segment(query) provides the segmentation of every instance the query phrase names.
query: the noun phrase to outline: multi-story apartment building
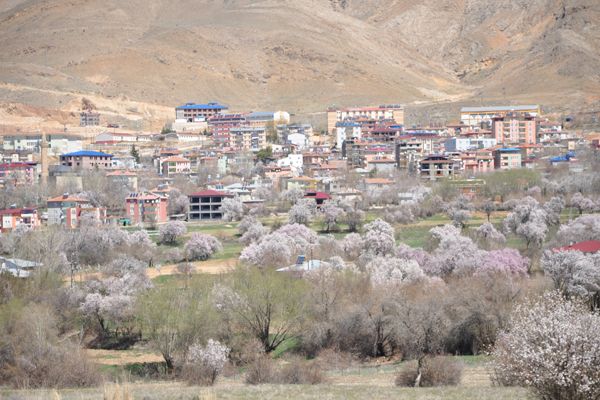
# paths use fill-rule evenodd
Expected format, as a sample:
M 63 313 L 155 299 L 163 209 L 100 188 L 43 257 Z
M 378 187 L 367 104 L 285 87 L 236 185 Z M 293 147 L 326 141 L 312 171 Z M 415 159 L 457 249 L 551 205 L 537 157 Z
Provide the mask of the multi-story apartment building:
M 449 178 L 455 175 L 455 162 L 446 156 L 438 155 L 434 155 L 426 157 L 420 161 L 420 177 L 432 181 L 444 178 Z
M 100 124 L 100 114 L 96 112 L 90 111 L 85 111 L 80 113 L 80 125 L 81 127 L 90 126 L 99 126 Z
M 142 224 L 146 223 L 151 224 L 167 222 L 168 218 L 168 214 L 167 210 L 168 206 L 168 200 L 166 196 L 162 196 L 154 193 L 146 192 L 141 193 L 132 193 L 125 199 L 125 211 L 126 217 L 130 220 L 132 224 Z
M 176 107 L 176 119 L 183 119 L 191 122 L 204 121 L 215 115 L 220 114 L 229 108 L 225 105 L 223 105 L 216 102 L 210 102 L 206 104 L 187 103 L 183 105 Z
M 497 143 L 504 145 L 517 145 L 528 144 L 526 145 L 536 144 L 537 140 L 537 122 L 535 118 L 529 114 L 517 113 L 509 113 L 503 116 L 492 117 L 492 132 Z
M 494 157 L 491 150 L 482 149 L 482 150 L 471 151 L 467 151 L 461 154 L 460 157 L 462 164 L 462 168 L 465 175 L 470 176 L 481 173 L 492 171 L 494 168 Z
M 230 138 L 230 129 L 242 127 L 246 124 L 246 116 L 243 114 L 218 114 L 208 118 L 208 128 L 216 145 L 221 145 L 228 146 Z
M 77 170 L 104 169 L 105 170 L 112 167 L 112 156 L 114 155 L 96 151 L 89 151 L 84 150 L 65 154 L 60 156 L 60 161 L 62 166 Z
M 490 126 L 493 118 L 496 117 L 501 117 L 513 112 L 525 113 L 535 117 L 539 116 L 541 113 L 541 109 L 539 105 L 522 105 L 520 106 L 498 106 L 476 107 L 465 107 L 461 108 L 461 120 L 462 124 L 472 127 Z
M 351 139 L 360 140 L 362 135 L 361 125 L 357 122 L 351 121 L 342 121 L 336 123 L 335 127 L 336 143 L 336 148 L 341 149 L 343 144 L 346 140 Z
M 193 193 L 188 196 L 189 200 L 188 220 L 192 221 L 195 220 L 202 220 L 221 219 L 223 216 L 221 209 L 222 203 L 225 198 L 233 197 L 233 195 L 227 193 L 214 190 L 205 190 L 199 192 Z
M 521 168 L 522 164 L 522 156 L 520 148 L 502 148 L 498 149 L 494 152 L 494 167 L 497 169 L 510 169 Z
M 264 127 L 239 127 L 230 129 L 230 142 L 229 146 L 237 150 L 252 151 L 256 152 L 266 147 L 266 131 Z
M 377 107 L 359 107 L 343 108 L 339 109 L 331 108 L 327 110 L 327 130 L 329 134 L 335 134 L 335 127 L 338 122 L 360 118 L 364 118 L 370 120 L 392 120 L 396 125 L 404 125 L 404 109 L 402 105 L 381 105 Z

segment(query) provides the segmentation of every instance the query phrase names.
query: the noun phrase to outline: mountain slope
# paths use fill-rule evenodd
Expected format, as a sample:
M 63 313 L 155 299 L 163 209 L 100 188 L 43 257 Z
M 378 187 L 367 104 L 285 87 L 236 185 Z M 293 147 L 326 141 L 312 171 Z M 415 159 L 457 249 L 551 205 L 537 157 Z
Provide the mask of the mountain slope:
M 77 111 L 82 97 L 89 97 L 105 115 L 126 114 L 130 120 L 163 120 L 172 117 L 172 106 L 188 100 L 220 100 L 240 110 L 279 107 L 302 113 L 316 112 L 331 104 L 345 105 L 390 102 L 424 102 L 512 98 L 554 104 L 567 100 L 571 104 L 591 105 L 599 99 L 600 11 L 596 0 L 302 0 L 199 0 L 118 1 L 114 0 L 10 0 L 0 4 L 0 94 L 6 103 L 21 103 L 50 110 Z M 51 112 L 46 119 L 57 119 Z

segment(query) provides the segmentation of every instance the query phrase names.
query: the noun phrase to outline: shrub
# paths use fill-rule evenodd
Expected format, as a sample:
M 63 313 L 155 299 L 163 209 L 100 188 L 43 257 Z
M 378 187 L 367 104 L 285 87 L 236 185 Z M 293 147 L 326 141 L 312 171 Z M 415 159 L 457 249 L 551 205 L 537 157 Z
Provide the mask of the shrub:
M 255 385 L 269 383 L 275 381 L 275 369 L 273 364 L 273 360 L 267 356 L 263 356 L 257 358 L 253 363 L 249 365 L 246 371 L 245 382 L 248 384 Z
M 313 385 L 322 383 L 324 380 L 324 376 L 320 367 L 316 362 L 306 362 L 295 358 L 292 362 L 281 367 L 277 374 L 277 382 L 281 384 L 309 384 Z
M 436 357 L 429 357 L 424 359 L 422 364 L 420 381 L 416 384 L 418 376 L 418 372 L 417 363 L 409 363 L 403 368 L 397 376 L 395 382 L 397 386 L 416 386 L 426 387 L 449 386 L 455 386 L 460 382 L 463 367 L 461 363 L 449 357 L 438 356 Z
M 230 350 L 227 346 L 223 345 L 217 341 L 209 339 L 207 345 L 203 346 L 196 344 L 190 346 L 188 353 L 187 361 L 184 366 L 183 373 L 186 380 L 190 383 L 205 385 L 213 385 L 219 375 L 222 371 L 227 361 Z

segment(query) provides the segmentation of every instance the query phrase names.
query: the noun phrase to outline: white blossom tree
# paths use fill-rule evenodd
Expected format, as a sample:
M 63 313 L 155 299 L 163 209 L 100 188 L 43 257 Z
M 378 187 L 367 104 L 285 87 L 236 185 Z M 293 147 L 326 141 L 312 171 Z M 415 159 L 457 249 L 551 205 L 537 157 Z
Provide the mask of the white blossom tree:
M 337 225 L 337 224 L 344 216 L 344 210 L 333 202 L 332 201 L 328 201 L 321 207 L 322 217 L 326 227 L 326 231 L 328 232 Z
M 504 235 L 494 227 L 495 226 L 488 221 L 477 228 L 474 233 L 477 241 L 482 248 L 488 249 L 500 246 L 506 243 L 506 239 Z
M 240 238 L 240 242 L 246 245 L 248 245 L 252 243 L 257 242 L 263 237 L 269 233 L 268 228 L 264 227 L 261 222 L 254 218 L 253 224 L 246 227 L 244 227 L 244 232 Z
M 505 230 L 516 234 L 522 237 L 526 241 L 528 249 L 532 245 L 539 247 L 542 245 L 548 232 L 548 225 L 547 227 L 548 216 L 546 211 L 540 207 L 538 201 L 530 197 L 525 197 L 516 205 L 511 213 L 505 218 L 504 223 Z
M 578 242 L 590 240 L 600 240 L 600 215 L 589 214 L 587 215 L 583 215 L 568 223 L 560 226 L 555 238 L 558 244 L 563 245 L 569 245 L 575 242 Z
M 461 235 L 460 229 L 452 225 L 443 225 L 445 226 L 432 228 L 430 232 L 433 242 L 437 244 L 423 268 L 427 274 L 440 277 L 444 277 L 452 273 L 458 273 L 464 275 L 472 274 L 481 260 L 484 251 L 480 250 L 470 238 Z
M 365 232 L 363 242 L 364 250 L 375 255 L 385 255 L 391 253 L 395 245 L 395 233 L 393 227 L 388 223 L 380 219 L 376 219 L 376 220 L 366 225 L 365 226 Z
M 298 255 L 308 254 L 313 247 L 317 244 L 318 238 L 315 232 L 303 225 L 299 224 L 289 224 L 283 226 L 276 231 L 264 236 L 258 241 L 252 243 L 243 249 L 240 256 L 240 260 L 246 263 L 257 266 L 281 266 L 293 262 Z
M 165 224 L 160 226 L 159 231 L 159 242 L 167 244 L 172 244 L 176 243 L 177 239 L 186 234 L 187 233 L 187 229 L 185 225 L 182 221 L 170 221 Z
M 223 199 L 222 204 L 220 209 L 223 215 L 223 219 L 227 221 L 237 221 L 242 219 L 244 214 L 244 209 L 242 201 L 239 198 L 236 197 L 232 198 L 227 198 Z
M 214 236 L 201 233 L 193 233 L 190 239 L 185 243 L 185 250 L 186 258 L 190 261 L 194 261 L 198 260 L 202 261 L 206 260 L 219 251 L 222 250 L 222 244 Z
M 301 224 L 305 225 L 309 224 L 314 214 L 316 206 L 314 199 L 299 199 L 291 208 L 288 213 L 289 224 Z
M 387 257 L 379 256 L 371 260 L 365 267 L 366 271 L 369 275 L 371 282 L 375 285 L 396 285 L 402 283 L 411 283 L 424 278 L 424 274 L 418 263 L 414 260 L 401 259 L 388 256 Z
M 558 293 L 550 293 L 530 304 L 524 304 L 517 307 L 512 317 L 512 325 L 509 330 L 499 335 L 493 355 L 497 377 L 501 383 L 531 387 L 539 399 L 574 400 L 600 399 L 600 342 L 598 338 L 598 330 L 600 326 L 600 316 L 587 310 L 579 304 L 564 300 Z
M 503 249 L 493 250 L 481 253 L 483 257 L 477 265 L 475 272 L 475 275 L 493 274 L 499 274 L 517 276 L 524 276 L 527 274 L 529 265 L 529 258 L 521 256 L 518 250 L 510 248 L 505 248 Z
M 582 298 L 594 308 L 600 307 L 600 254 L 585 254 L 581 252 L 572 250 L 566 251 L 546 251 L 542 259 L 542 267 L 546 275 L 551 278 L 556 289 L 560 291 L 566 298 L 577 297 Z
M 545 203 L 543 207 L 547 214 L 548 215 L 547 222 L 552 225 L 560 225 L 560 215 L 565 207 L 565 202 L 561 197 L 555 196 Z
M 587 197 L 583 196 L 581 192 L 576 192 L 571 198 L 570 202 L 570 206 L 577 209 L 580 216 L 585 212 L 589 212 L 593 211 L 596 207 L 595 202 L 591 199 Z
M 188 210 L 189 204 L 189 199 L 187 195 L 183 194 L 179 189 L 174 188 L 169 192 L 168 201 L 168 209 L 169 215 L 186 214 Z
M 230 349 L 226 346 L 218 341 L 211 339 L 210 338 L 205 346 L 195 343 L 188 348 L 186 363 L 191 366 L 199 369 L 199 372 L 209 385 L 213 385 L 222 371 L 228 359 Z

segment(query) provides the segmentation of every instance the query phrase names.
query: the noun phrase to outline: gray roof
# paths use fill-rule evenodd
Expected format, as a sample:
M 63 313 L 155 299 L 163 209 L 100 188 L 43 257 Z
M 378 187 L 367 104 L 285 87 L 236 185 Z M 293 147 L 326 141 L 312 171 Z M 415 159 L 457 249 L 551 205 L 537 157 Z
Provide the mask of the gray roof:
M 539 105 L 526 105 L 514 106 L 509 105 L 505 106 L 498 106 L 476 107 L 462 107 L 460 112 L 484 112 L 505 111 L 526 111 L 539 108 Z

